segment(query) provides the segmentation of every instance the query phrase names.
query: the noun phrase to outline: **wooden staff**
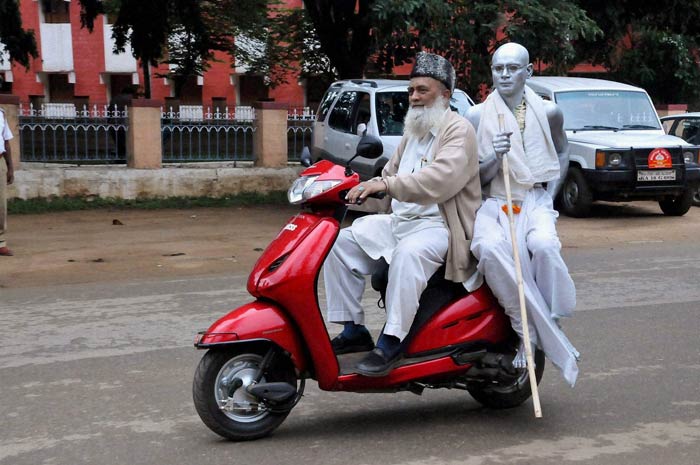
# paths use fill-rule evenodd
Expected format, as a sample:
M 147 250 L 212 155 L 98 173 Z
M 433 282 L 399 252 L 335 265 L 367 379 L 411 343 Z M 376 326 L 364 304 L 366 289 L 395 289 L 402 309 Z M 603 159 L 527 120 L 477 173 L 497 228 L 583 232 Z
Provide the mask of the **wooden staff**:
M 512 205 L 512 197 L 510 185 L 509 166 L 507 153 L 504 153 L 502 159 L 502 168 L 506 192 L 507 210 L 509 220 L 511 239 L 517 282 L 524 342 L 526 354 L 526 363 L 528 371 L 533 401 L 535 417 L 541 418 L 542 414 L 535 371 L 535 367 L 530 339 L 529 328 L 524 294 L 524 290 L 522 272 L 516 238 L 514 217 Z M 498 116 L 499 129 L 501 133 L 505 132 L 504 115 L 499 113 Z

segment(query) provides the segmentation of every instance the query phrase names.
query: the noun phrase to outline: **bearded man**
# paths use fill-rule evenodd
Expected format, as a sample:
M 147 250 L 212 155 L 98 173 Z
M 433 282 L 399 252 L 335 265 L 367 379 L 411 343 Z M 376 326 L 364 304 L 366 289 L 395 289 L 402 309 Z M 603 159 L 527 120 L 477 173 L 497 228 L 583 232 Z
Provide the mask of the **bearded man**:
M 510 318 L 513 328 L 522 341 L 512 364 L 518 369 L 526 366 L 523 329 L 507 211 L 504 175 L 502 171 L 502 157 L 507 153 L 510 169 L 509 173 L 517 238 L 523 276 L 524 292 L 532 342 L 539 346 L 560 370 L 568 383 L 573 387 L 578 373 L 577 362 L 579 354 L 559 328 L 559 318 L 571 315 L 575 305 L 575 287 L 560 253 L 561 246 L 555 227 L 557 213 L 553 207 L 553 200 L 568 168 L 568 142 L 563 126 L 563 114 L 554 102 L 544 101 L 525 85 L 533 70 L 527 50 L 520 44 L 508 43 L 498 48 L 492 58 L 492 76 L 495 89 L 484 102 L 469 109 L 466 116 L 477 130 L 481 182 L 485 200 L 477 215 L 471 250 L 479 261 L 478 269 Z M 505 128 L 500 128 L 499 115 L 503 115 Z
M 357 219 L 351 227 L 342 230 L 324 265 L 324 271 L 329 321 L 344 324 L 343 332 L 331 341 L 336 354 L 365 351 L 373 349 L 373 339 L 364 325 L 364 314 L 361 302 L 365 284 L 364 275 L 372 274 L 383 258 L 390 264 L 385 302 L 387 321 L 376 347 L 356 365 L 356 372 L 368 376 L 385 376 L 401 358 L 401 341 L 407 336 L 419 305 L 419 299 L 430 277 L 445 263 L 445 279 L 465 284 L 467 290 L 474 290 L 481 284 L 475 261 L 469 250 L 476 210 L 481 202 L 481 193 L 475 132 L 470 123 L 449 108 L 449 99 L 454 89 L 455 72 L 448 60 L 436 54 L 418 53 L 408 89 L 410 108 L 406 116 L 402 140 L 380 176 L 360 184 L 348 192 L 347 199 L 351 204 L 374 193 L 385 192 L 391 199 L 391 214 L 372 215 Z

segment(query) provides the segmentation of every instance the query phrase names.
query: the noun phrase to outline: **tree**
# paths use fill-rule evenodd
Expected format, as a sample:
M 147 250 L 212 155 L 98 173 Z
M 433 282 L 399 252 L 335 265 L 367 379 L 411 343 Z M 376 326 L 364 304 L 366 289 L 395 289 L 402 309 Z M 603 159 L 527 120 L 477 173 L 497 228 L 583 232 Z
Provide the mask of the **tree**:
M 558 71 L 572 65 L 575 55 L 572 43 L 580 39 L 592 39 L 602 32 L 575 3 L 552 0 L 520 0 L 480 1 L 454 0 L 447 2 L 439 0 L 339 0 L 303 0 L 323 50 L 341 78 L 357 78 L 363 76 L 368 63 L 383 72 L 390 72 L 393 67 L 410 61 L 418 50 L 427 49 L 446 56 L 455 66 L 458 76 L 458 84 L 475 95 L 481 83 L 490 82 L 489 56 L 502 41 L 517 40 L 529 49 L 532 60 L 542 60 Z M 505 34 L 505 39 L 499 41 L 499 30 Z
M 294 42 L 285 39 L 285 35 L 295 31 L 294 22 L 289 23 L 290 11 L 280 8 L 275 0 L 104 0 L 80 0 L 82 25 L 92 30 L 95 18 L 102 13 L 111 13 L 117 17 L 113 25 L 113 37 L 115 41 L 115 52 L 123 53 L 129 45 L 135 58 L 140 60 L 144 75 L 146 97 L 150 98 L 150 67 L 166 62 L 172 66 L 168 75 L 174 82 L 175 92 L 178 96 L 188 77 L 200 75 L 209 67 L 216 51 L 228 52 L 237 63 L 247 65 L 250 71 L 263 73 L 273 85 L 282 81 L 291 63 L 301 55 L 290 45 Z
M 579 5 L 605 30 L 605 35 L 596 40 L 577 44 L 580 53 L 608 69 L 614 79 L 640 86 L 646 89 L 657 102 L 693 101 L 700 98 L 700 89 L 697 85 L 700 75 L 698 63 L 698 51 L 700 47 L 700 0 L 692 0 L 670 6 L 652 2 L 643 2 L 627 0 L 612 2 L 601 0 L 579 0 Z
M 5 0 L 0 3 L 0 42 L 5 45 L 5 50 L 9 55 L 11 61 L 15 61 L 21 64 L 28 69 L 31 57 L 38 57 L 37 47 L 33 31 L 26 31 L 22 28 L 21 15 L 19 9 L 19 5 L 17 0 Z M 0 63 L 3 59 L 2 55 L 0 52 Z

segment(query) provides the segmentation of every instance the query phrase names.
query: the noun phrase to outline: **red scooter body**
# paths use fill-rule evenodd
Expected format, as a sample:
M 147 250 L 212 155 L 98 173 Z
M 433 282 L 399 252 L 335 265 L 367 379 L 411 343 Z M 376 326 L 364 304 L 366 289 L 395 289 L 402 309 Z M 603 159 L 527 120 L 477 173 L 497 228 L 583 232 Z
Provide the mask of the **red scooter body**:
M 413 363 L 401 365 L 384 377 L 372 378 L 353 373 L 341 374 L 338 360 L 332 350 L 329 337 L 318 302 L 316 285 L 322 265 L 338 234 L 340 227 L 339 221 L 329 214 L 334 210 L 328 207 L 315 212 L 303 212 L 291 218 L 257 261 L 247 283 L 247 291 L 258 299 L 254 304 L 247 304 L 232 311 L 213 324 L 198 340 L 197 347 L 207 348 L 226 343 L 263 339 L 273 342 L 289 353 L 299 373 L 308 373 L 317 380 L 320 388 L 326 390 L 348 390 L 352 391 L 394 389 L 412 380 L 447 376 L 469 370 L 470 364 L 458 364 L 448 355 L 431 359 L 420 357 Z M 461 346 L 473 340 L 494 345 L 505 343 L 512 335 L 510 323 L 488 289 L 484 286 L 476 291 L 446 306 L 432 317 L 416 334 L 408 346 L 405 356 L 407 362 L 413 356 Z M 340 194 L 359 182 L 356 173 L 346 177 L 343 168 L 326 161 L 322 161 L 302 172 L 301 176 L 320 175 L 322 179 L 344 179 L 337 188 L 324 194 L 328 201 L 338 203 Z
M 518 406 L 530 396 L 527 371 L 513 370 L 511 362 L 516 338 L 507 317 L 485 285 L 472 293 L 443 299 L 446 303 L 440 307 L 435 299 L 425 322 L 409 334 L 401 363 L 384 377 L 368 377 L 355 373 L 353 369 L 361 354 L 335 356 L 318 301 L 317 285 L 322 266 L 336 239 L 347 208 L 343 199 L 348 190 L 359 183 L 359 176 L 348 169 L 323 160 L 303 171 L 290 190 L 290 200 L 304 205 L 308 209 L 291 218 L 259 258 L 247 281 L 247 290 L 256 300 L 238 307 L 222 317 L 197 337 L 195 347 L 208 350 L 198 366 L 193 385 L 193 395 L 197 412 L 208 427 L 222 436 L 238 441 L 266 436 L 278 426 L 301 397 L 305 378 L 316 379 L 321 390 L 368 392 L 408 390 L 419 393 L 426 387 L 442 387 L 466 389 L 484 405 L 500 408 Z M 544 365 L 543 354 L 539 351 L 536 357 L 539 381 Z M 367 138 L 372 144 L 375 139 L 365 136 L 357 150 Z

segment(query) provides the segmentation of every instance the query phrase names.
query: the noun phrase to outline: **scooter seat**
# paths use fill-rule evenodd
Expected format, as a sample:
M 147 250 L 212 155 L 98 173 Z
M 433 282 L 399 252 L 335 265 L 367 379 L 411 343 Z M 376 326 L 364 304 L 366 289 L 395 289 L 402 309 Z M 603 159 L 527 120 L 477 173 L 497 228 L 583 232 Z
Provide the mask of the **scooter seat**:
M 416 332 L 440 309 L 449 303 L 469 294 L 462 284 L 453 282 L 445 279 L 445 265 L 443 264 L 431 277 L 428 281 L 427 287 L 421 295 L 419 302 L 419 307 L 408 335 L 404 340 L 404 344 L 408 343 Z M 382 257 L 379 267 L 371 276 L 371 284 L 373 289 L 381 293 L 381 301 L 384 302 L 388 278 L 389 266 Z

